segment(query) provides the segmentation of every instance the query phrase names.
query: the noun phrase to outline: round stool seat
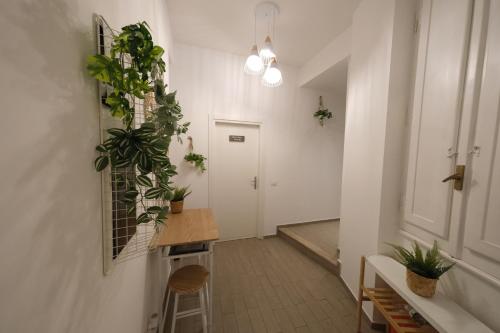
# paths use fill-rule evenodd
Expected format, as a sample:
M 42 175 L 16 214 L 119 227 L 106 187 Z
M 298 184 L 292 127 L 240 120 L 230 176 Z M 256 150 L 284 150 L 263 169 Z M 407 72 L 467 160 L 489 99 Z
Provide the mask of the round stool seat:
M 179 294 L 193 294 L 197 292 L 202 289 L 204 285 L 207 281 L 209 273 L 203 266 L 197 265 L 189 265 L 181 268 L 174 272 L 169 281 L 168 285 L 171 289 L 173 291 Z

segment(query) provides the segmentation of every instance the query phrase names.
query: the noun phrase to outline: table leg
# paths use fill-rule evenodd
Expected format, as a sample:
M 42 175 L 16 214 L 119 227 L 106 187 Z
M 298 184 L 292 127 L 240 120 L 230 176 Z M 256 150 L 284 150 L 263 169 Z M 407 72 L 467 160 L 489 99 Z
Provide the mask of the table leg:
M 209 245 L 209 270 L 210 274 L 209 279 L 209 331 L 212 332 L 213 322 L 213 281 L 214 277 L 213 258 L 213 248 L 214 242 L 210 242 Z
M 159 327 L 162 327 L 163 317 L 163 307 L 162 309 L 163 301 L 163 282 L 162 284 L 163 276 L 163 248 L 160 248 L 158 252 L 159 252 L 158 274 L 158 288 L 160 296 L 159 295 L 158 316 L 158 323 Z

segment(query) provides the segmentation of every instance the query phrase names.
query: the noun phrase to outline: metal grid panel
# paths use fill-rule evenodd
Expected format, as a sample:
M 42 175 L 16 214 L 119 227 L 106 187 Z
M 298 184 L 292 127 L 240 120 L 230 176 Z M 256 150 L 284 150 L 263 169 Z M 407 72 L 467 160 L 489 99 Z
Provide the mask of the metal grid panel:
M 161 204 L 156 200 L 143 200 L 137 203 L 135 212 L 128 213 L 131 204 L 126 204 L 120 201 L 125 191 L 132 187 L 143 193 L 145 189 L 135 184 L 135 176 L 138 171 L 134 168 L 108 168 L 102 171 L 102 193 L 103 241 L 104 273 L 109 274 L 115 264 L 146 254 L 149 249 L 150 242 L 156 231 L 154 222 L 136 225 L 136 216 L 144 212 L 148 207 Z M 99 88 L 100 124 L 101 142 L 105 141 L 108 137 L 107 129 L 112 127 L 123 128 L 121 120 L 112 117 L 104 102 L 106 98 L 109 87 L 100 83 Z M 97 53 L 109 55 L 113 36 L 119 32 L 112 29 L 102 16 L 96 16 Z M 144 101 L 136 98 L 130 99 L 130 103 L 135 106 L 134 128 L 138 128 L 147 119 L 147 114 L 155 107 L 154 96 L 149 94 Z M 131 63 L 125 59 L 125 67 Z M 150 175 L 151 180 L 155 181 L 154 176 Z

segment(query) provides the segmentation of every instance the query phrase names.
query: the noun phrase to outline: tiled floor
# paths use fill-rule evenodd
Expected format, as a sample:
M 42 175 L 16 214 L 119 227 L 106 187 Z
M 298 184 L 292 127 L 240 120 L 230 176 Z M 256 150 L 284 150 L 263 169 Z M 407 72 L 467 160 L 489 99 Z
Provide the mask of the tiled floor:
M 354 333 L 356 320 L 354 303 L 337 277 L 301 253 L 281 239 L 275 237 L 263 240 L 250 239 L 218 243 L 215 247 L 214 314 L 214 332 L 234 333 L 287 332 L 301 332 Z M 176 331 L 185 333 L 202 332 L 200 316 L 178 320 Z M 192 298 L 183 300 L 180 311 L 186 306 L 196 307 L 198 301 Z M 364 323 L 363 333 L 374 332 Z M 164 332 L 170 332 L 169 322 Z
M 313 251 L 336 263 L 337 258 L 338 237 L 339 229 L 339 220 L 329 220 L 327 221 L 294 225 L 290 225 L 279 227 L 280 230 L 284 232 L 290 237 L 302 244 Z

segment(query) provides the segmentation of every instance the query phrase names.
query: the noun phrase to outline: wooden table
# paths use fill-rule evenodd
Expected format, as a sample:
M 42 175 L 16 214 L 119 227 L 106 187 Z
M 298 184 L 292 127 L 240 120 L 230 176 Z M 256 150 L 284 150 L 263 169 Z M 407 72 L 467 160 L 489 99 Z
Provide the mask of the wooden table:
M 219 236 L 218 227 L 214 220 L 212 210 L 208 208 L 203 208 L 199 209 L 187 209 L 179 214 L 169 214 L 165 226 L 161 231 L 156 241 L 156 246 L 161 247 L 180 245 L 203 242 L 209 242 L 218 240 Z
M 208 325 L 210 331 L 212 326 L 213 292 L 213 278 L 214 274 L 213 267 L 213 244 L 219 237 L 218 227 L 213 216 L 212 210 L 208 208 L 202 208 L 200 209 L 187 209 L 179 214 L 169 214 L 165 224 L 152 244 L 153 247 L 160 249 L 162 258 L 170 261 L 174 259 L 179 258 L 204 255 L 208 257 L 208 263 L 210 275 L 209 282 L 209 316 Z M 196 243 L 208 243 L 208 251 L 173 255 L 169 254 L 168 248 L 174 246 L 192 244 Z M 163 313 L 162 308 L 163 298 L 165 290 L 163 288 L 167 284 L 163 280 L 163 270 L 160 265 L 160 290 L 162 295 L 160 305 L 160 323 L 163 319 L 161 317 Z

